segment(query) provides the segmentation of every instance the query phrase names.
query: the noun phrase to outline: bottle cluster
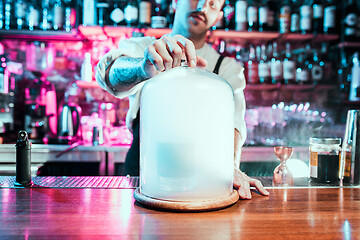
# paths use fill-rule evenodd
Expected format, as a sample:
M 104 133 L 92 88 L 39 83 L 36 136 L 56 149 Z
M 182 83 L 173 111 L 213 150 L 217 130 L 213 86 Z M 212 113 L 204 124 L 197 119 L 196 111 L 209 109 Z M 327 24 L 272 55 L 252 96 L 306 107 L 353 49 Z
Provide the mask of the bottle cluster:
M 223 28 L 232 29 L 239 31 L 277 31 L 281 33 L 326 33 L 330 34 L 335 33 L 338 27 L 336 20 L 337 10 L 337 5 L 335 0 L 306 0 L 302 1 L 292 0 L 283 0 L 279 1 L 271 0 L 238 0 L 232 4 L 229 0 L 227 0 L 224 9 L 224 15 Z M 234 13 L 230 13 L 230 9 L 233 9 Z
M 96 25 L 103 26 L 107 25 L 114 26 L 122 26 L 146 28 L 146 27 L 157 28 L 171 28 L 173 23 L 174 11 L 171 0 L 113 0 L 109 1 L 103 0 L 84 0 L 83 15 L 83 25 L 87 26 Z
M 69 32 L 76 27 L 77 15 L 76 6 L 77 8 L 76 0 L 44 0 L 40 1 L 32 0 L 0 0 L 0 29 L 11 30 L 9 29 L 24 30 L 64 30 Z
M 327 59 L 328 47 L 326 43 L 323 43 L 321 49 L 312 49 L 308 43 L 305 48 L 292 51 L 290 43 L 286 43 L 286 47 L 283 51 L 279 51 L 278 44 L 275 42 L 268 45 L 264 44 L 257 46 L 250 45 L 249 49 L 236 52 L 236 58 L 245 64 L 245 74 L 248 84 L 315 84 L 332 84 L 332 63 Z

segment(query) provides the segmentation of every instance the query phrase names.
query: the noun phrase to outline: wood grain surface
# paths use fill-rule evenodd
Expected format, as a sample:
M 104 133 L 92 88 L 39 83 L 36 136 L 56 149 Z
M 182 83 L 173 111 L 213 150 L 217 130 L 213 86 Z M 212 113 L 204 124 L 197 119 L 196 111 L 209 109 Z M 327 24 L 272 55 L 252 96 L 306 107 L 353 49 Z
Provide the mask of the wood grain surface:
M 270 193 L 268 197 L 261 196 L 253 192 L 253 200 L 239 200 L 235 205 L 222 210 L 198 213 L 185 213 L 163 212 L 145 208 L 136 203 L 133 197 L 133 189 L 61 189 L 42 188 L 38 189 L 0 189 L 1 210 L 0 225 L 0 239 L 292 239 L 360 239 L 360 188 L 308 188 L 286 189 L 269 189 Z

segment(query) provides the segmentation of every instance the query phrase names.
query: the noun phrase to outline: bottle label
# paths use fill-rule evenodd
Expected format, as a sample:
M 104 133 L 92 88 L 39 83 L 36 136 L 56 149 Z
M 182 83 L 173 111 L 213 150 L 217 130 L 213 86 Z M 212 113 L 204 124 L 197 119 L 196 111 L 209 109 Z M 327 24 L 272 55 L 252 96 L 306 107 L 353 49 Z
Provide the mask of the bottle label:
M 111 12 L 110 17 L 110 18 L 113 22 L 118 24 L 119 23 L 124 20 L 124 15 L 123 11 L 119 8 L 116 8 Z
M 324 14 L 323 6 L 319 4 L 314 4 L 313 7 L 313 18 L 317 19 L 322 18 L 323 18 L 323 12 Z
M 167 25 L 167 21 L 165 17 L 161 16 L 154 16 L 152 17 L 151 18 L 151 27 L 154 28 L 165 28 Z
M 326 7 L 324 11 L 324 27 L 327 28 L 334 28 L 335 26 L 335 15 L 336 7 L 334 6 L 328 6 L 330 7 Z
M 311 76 L 313 81 L 320 82 L 323 80 L 323 68 L 318 65 L 313 65 L 312 69 L 311 70 Z
M 296 74 L 296 81 L 300 83 L 303 82 L 308 82 L 309 80 L 309 71 L 304 69 L 297 69 Z
M 300 15 L 296 13 L 295 13 L 291 15 L 291 29 L 290 27 L 291 32 L 298 32 L 300 29 Z
M 312 11 L 311 7 L 307 5 L 304 5 L 300 7 L 300 14 L 301 18 L 300 19 L 300 29 L 303 30 L 307 31 L 311 30 L 312 25 Z
M 317 152 L 310 151 L 310 177 L 317 178 L 318 176 L 318 156 Z
M 243 22 L 247 22 L 247 3 L 246 1 L 242 1 L 238 0 L 240 1 L 236 1 L 235 8 L 235 22 L 239 23 Z
M 270 67 L 268 63 L 262 62 L 260 64 L 259 62 L 258 70 L 258 74 L 260 78 L 267 78 L 271 76 Z
M 124 10 L 125 21 L 126 20 L 128 22 L 135 22 L 138 18 L 138 8 L 135 8 L 137 7 L 131 5 L 127 5 Z
M 268 7 L 260 7 L 259 10 L 259 23 L 262 24 L 267 23 L 268 21 Z
M 355 13 L 351 13 L 347 15 L 344 21 L 346 25 L 353 27 L 355 27 L 357 22 L 357 15 Z
M 273 61 L 270 63 L 271 73 L 271 77 L 274 78 L 281 78 L 283 73 L 283 67 L 281 61 L 277 60 L 278 61 Z
M 284 79 L 295 79 L 295 62 L 290 60 L 286 61 L 284 61 L 283 64 L 283 75 Z
M 258 22 L 258 11 L 257 7 L 253 6 L 249 6 L 247 10 L 247 14 L 248 22 Z

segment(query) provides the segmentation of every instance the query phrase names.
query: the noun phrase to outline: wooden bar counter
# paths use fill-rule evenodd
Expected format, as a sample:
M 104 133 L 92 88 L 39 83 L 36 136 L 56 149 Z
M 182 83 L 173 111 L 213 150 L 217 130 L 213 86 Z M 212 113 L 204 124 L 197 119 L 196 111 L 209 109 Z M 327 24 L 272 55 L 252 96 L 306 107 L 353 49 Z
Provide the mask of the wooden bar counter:
M 79 186 L 71 188 L 53 187 L 13 188 L 0 181 L 0 213 L 0 239 L 217 239 L 360 239 L 360 187 L 310 187 L 277 188 L 267 187 L 270 193 L 268 197 L 261 196 L 252 191 L 253 200 L 239 200 L 235 205 L 218 211 L 194 213 L 185 213 L 165 212 L 144 208 L 134 200 L 133 193 L 138 181 L 129 182 L 124 176 L 116 179 L 130 183 L 117 187 L 99 187 L 99 185 L 88 188 Z M 99 179 L 103 182 L 115 182 L 114 178 Z

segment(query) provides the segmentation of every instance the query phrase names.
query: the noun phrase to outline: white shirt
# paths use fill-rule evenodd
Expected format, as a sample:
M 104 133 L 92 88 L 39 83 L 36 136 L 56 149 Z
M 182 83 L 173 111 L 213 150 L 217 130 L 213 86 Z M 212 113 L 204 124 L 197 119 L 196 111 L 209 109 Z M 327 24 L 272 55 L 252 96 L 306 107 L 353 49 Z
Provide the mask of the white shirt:
M 125 56 L 137 58 L 144 57 L 145 48 L 156 39 L 153 37 L 142 37 L 140 38 L 131 38 L 120 41 L 118 49 L 112 50 L 103 56 L 99 62 L 96 69 L 96 74 L 95 76 L 97 81 L 102 88 L 119 98 L 129 97 L 129 109 L 126 118 L 126 124 L 129 129 L 131 129 L 131 123 L 136 118 L 140 105 L 140 95 L 142 87 L 146 81 L 138 84 L 129 90 L 124 92 L 115 91 L 105 84 L 105 75 L 106 69 L 112 61 L 121 56 Z M 241 139 L 240 140 L 241 145 L 245 142 L 246 136 L 246 127 L 244 118 L 245 114 L 246 105 L 243 91 L 246 85 L 244 73 L 243 74 L 244 68 L 234 59 L 229 57 L 225 57 L 219 69 L 219 75 L 229 82 L 229 83 L 233 89 L 235 98 L 235 113 L 234 126 L 239 131 Z M 207 65 L 206 69 L 212 72 L 220 55 L 220 54 L 207 44 L 206 44 L 201 48 L 196 50 L 197 56 L 200 56 L 207 60 Z

